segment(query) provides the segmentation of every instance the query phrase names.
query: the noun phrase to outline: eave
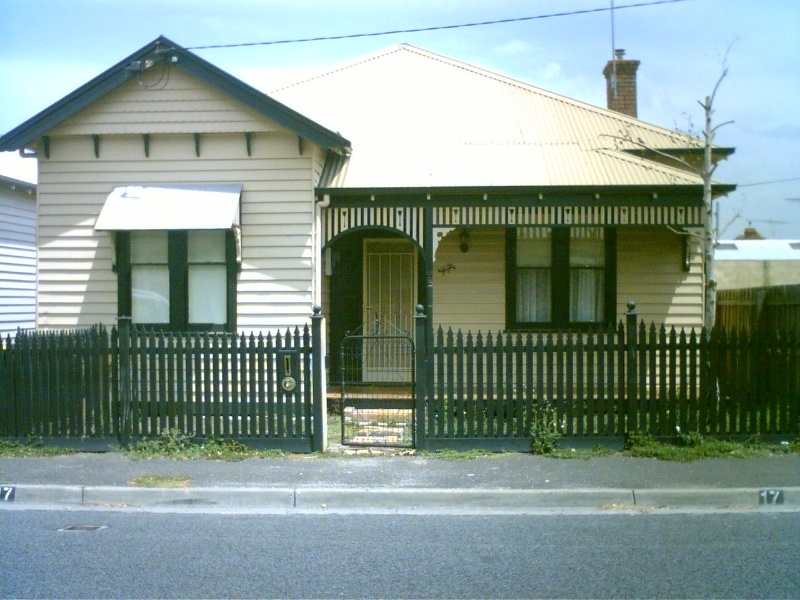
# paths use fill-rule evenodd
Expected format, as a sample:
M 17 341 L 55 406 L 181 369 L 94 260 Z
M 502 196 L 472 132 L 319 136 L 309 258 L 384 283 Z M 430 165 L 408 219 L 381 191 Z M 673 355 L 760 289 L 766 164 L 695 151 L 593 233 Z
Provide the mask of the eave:
M 702 185 L 668 186 L 630 186 L 622 187 L 580 186 L 556 187 L 546 186 L 502 187 L 449 187 L 427 188 L 316 188 L 316 196 L 321 200 L 327 197 L 335 206 L 365 206 L 376 203 L 387 206 L 412 206 L 430 204 L 445 206 L 464 206 L 543 205 L 555 206 L 596 205 L 621 206 L 657 204 L 667 206 L 702 206 Z M 713 190 L 714 195 L 721 195 L 736 190 L 736 185 L 714 183 Z

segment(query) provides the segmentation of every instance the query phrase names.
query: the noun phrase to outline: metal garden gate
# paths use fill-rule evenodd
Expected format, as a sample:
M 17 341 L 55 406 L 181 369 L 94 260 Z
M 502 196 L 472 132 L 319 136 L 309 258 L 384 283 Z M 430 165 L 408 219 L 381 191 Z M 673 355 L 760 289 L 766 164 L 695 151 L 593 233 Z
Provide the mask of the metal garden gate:
M 341 346 L 341 384 L 342 444 L 354 446 L 376 446 L 413 448 L 415 444 L 415 349 L 413 339 L 408 335 L 348 335 L 344 337 Z

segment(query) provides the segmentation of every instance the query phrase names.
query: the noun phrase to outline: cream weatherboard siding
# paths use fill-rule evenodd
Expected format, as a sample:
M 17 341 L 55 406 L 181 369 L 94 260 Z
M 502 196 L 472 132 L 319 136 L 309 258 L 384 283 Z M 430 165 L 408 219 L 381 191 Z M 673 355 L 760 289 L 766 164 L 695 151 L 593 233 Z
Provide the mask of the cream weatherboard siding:
M 687 329 L 702 327 L 702 298 L 701 257 L 697 244 L 693 242 L 691 268 L 688 273 L 683 270 L 683 241 L 681 236 L 664 227 L 640 228 L 618 227 L 617 321 L 624 319 L 628 300 L 636 301 L 640 320 Z M 437 249 L 434 266 L 434 326 L 455 331 L 499 331 L 505 329 L 505 234 L 503 229 L 470 229 L 469 252 L 463 253 L 459 250 L 460 229 L 455 229 L 441 239 Z
M 107 196 L 114 186 L 129 184 L 241 183 L 242 264 L 237 287 L 237 320 L 240 331 L 269 330 L 308 323 L 312 302 L 312 225 L 314 217 L 314 186 L 320 170 L 320 151 L 313 145 L 173 66 L 162 88 L 146 90 L 133 79 L 49 132 L 50 157 L 46 159 L 40 146 L 40 264 L 41 282 L 39 326 L 45 329 L 88 326 L 96 323 L 115 324 L 117 311 L 117 283 L 113 268 L 112 235 L 92 228 Z M 144 133 L 149 134 L 149 157 L 145 155 Z M 94 136 L 99 136 L 99 158 L 95 156 Z M 251 132 L 249 157 L 244 133 Z M 195 133 L 200 133 L 198 158 Z
M 4 178 L 0 182 L 0 336 L 12 335 L 19 329 L 32 329 L 35 323 L 36 279 L 36 197 L 34 185 L 19 185 Z
M 465 254 L 459 249 L 461 229 L 454 229 L 440 239 L 434 260 L 433 280 L 434 298 L 433 302 L 434 328 L 442 327 L 446 331 L 451 328 L 455 331 L 497 331 L 505 328 L 505 230 L 501 228 L 480 229 L 470 229 L 469 250 Z
M 689 236 L 691 248 L 690 269 L 687 273 L 683 268 L 683 236 L 666 228 L 620 228 L 618 230 L 618 316 L 622 319 L 627 309 L 627 301 L 634 301 L 640 318 L 646 322 L 678 328 L 701 330 L 703 317 L 702 258 L 696 237 Z

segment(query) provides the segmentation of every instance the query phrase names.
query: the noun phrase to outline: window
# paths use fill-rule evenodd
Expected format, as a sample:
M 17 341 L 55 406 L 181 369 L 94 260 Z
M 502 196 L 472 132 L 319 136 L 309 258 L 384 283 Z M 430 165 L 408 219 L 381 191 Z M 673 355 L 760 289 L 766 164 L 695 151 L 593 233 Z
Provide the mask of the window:
M 176 330 L 235 330 L 235 263 L 233 232 L 229 230 L 190 230 L 186 231 L 134 231 L 117 233 L 117 248 L 119 284 L 119 315 L 132 315 L 132 323 Z
M 616 281 L 615 230 L 611 228 L 533 228 L 508 229 L 507 240 L 507 326 L 512 327 L 567 327 L 614 322 L 616 307 Z

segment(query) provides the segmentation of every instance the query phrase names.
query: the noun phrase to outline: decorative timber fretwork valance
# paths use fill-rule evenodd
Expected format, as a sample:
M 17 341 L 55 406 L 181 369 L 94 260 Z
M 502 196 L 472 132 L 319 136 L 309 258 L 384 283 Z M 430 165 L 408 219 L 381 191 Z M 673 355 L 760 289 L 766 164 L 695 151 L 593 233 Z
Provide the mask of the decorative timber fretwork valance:
M 325 226 L 325 241 L 329 241 L 342 233 L 351 229 L 372 227 L 396 229 L 422 244 L 424 228 L 424 207 L 371 207 L 343 208 L 329 208 L 323 211 L 323 215 Z
M 546 226 L 569 225 L 591 226 L 646 225 L 696 226 L 702 225 L 702 207 L 666 206 L 526 206 L 478 207 L 434 207 L 434 226 L 469 225 L 496 225 L 500 226 L 517 225 L 539 225 Z
M 433 219 L 430 227 L 479 226 L 652 226 L 701 227 L 703 222 L 703 208 L 699 206 L 578 206 L 446 206 L 432 207 Z M 326 242 L 351 229 L 376 227 L 394 229 L 405 234 L 422 245 L 424 237 L 424 207 L 385 207 L 367 206 L 363 207 L 330 207 L 323 211 Z

